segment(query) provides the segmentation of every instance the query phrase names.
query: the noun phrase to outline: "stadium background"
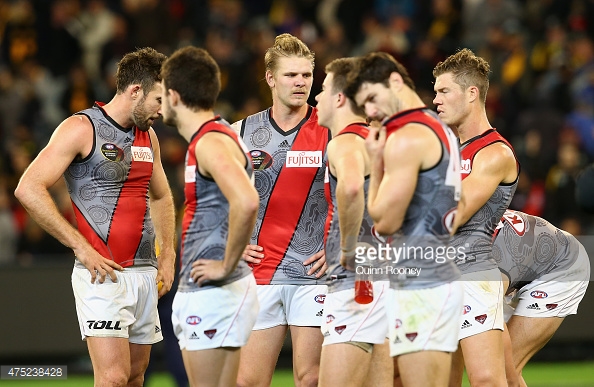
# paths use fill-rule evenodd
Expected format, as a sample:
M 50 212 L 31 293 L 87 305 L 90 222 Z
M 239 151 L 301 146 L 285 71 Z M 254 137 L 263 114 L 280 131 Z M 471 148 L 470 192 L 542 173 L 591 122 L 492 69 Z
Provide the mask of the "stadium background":
M 91 105 L 94 100 L 108 101 L 114 93 L 113 75 L 118 58 L 137 47 L 151 46 L 167 54 L 184 45 L 193 44 L 206 48 L 221 66 L 223 88 L 215 111 L 231 122 L 268 107 L 271 103 L 269 88 L 264 81 L 263 55 L 278 33 L 289 32 L 301 38 L 317 54 L 311 105 L 323 81 L 325 64 L 338 57 L 357 55 L 379 50 L 390 52 L 408 68 L 420 95 L 432 107 L 432 67 L 460 47 L 469 47 L 489 61 L 493 70 L 487 103 L 489 120 L 514 146 L 522 165 L 522 175 L 511 208 L 541 216 L 579 237 L 594 257 L 593 218 L 580 209 L 575 202 L 575 180 L 581 170 L 594 161 L 594 0 L 187 0 L 0 0 L 0 365 L 21 362 L 68 362 L 72 370 L 88 371 L 86 348 L 79 338 L 70 281 L 72 254 L 32 222 L 12 194 L 23 170 L 47 142 L 54 128 L 67 116 Z M 594 316 L 594 297 L 591 289 L 580 307 L 580 315 L 568 318 L 555 336 L 534 360 L 559 361 L 594 360 L 594 332 L 589 328 Z M 186 144 L 176 131 L 159 122 L 154 126 L 160 138 L 164 164 L 180 211 L 183 203 L 182 172 Z M 71 206 L 63 183 L 59 183 L 51 190 L 64 216 L 73 221 Z M 153 368 L 163 370 L 169 353 L 164 344 L 155 345 Z M 278 367 L 290 365 L 289 345 L 285 347 Z

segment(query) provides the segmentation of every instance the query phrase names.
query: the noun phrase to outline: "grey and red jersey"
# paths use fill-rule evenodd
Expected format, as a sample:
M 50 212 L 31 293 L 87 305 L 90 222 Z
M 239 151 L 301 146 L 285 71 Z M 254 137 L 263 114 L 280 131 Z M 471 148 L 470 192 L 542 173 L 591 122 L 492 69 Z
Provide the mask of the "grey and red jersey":
M 495 238 L 493 246 L 493 256 L 499 267 L 500 271 L 506 275 L 510 282 L 509 288 L 520 289 L 526 284 L 539 279 L 544 275 L 555 272 L 568 272 L 572 265 L 579 259 L 588 259 L 587 256 L 580 255 L 580 242 L 572 235 L 554 226 L 542 218 L 526 214 L 522 212 L 507 210 L 502 217 L 496 230 Z M 587 275 L 584 280 L 588 280 Z
M 442 156 L 438 163 L 430 169 L 419 171 L 418 179 L 413 196 L 407 210 L 400 230 L 388 239 L 391 248 L 389 257 L 397 268 L 420 269 L 417 277 L 411 273 L 394 275 L 389 275 L 391 287 L 403 289 L 417 289 L 435 287 L 455 280 L 461 276 L 452 258 L 453 254 L 449 249 L 451 220 L 460 196 L 460 156 L 456 138 L 449 127 L 442 122 L 434 112 L 426 108 L 419 108 L 400 112 L 383 123 L 389 136 L 408 124 L 421 124 L 432 130 L 440 141 Z M 400 255 L 396 263 L 396 254 Z
M 224 260 L 228 234 L 229 203 L 216 183 L 212 178 L 203 176 L 200 172 L 195 150 L 198 143 L 205 134 L 214 132 L 226 135 L 233 139 L 246 156 L 246 173 L 251 177 L 253 172 L 251 161 L 247 153 L 247 149 L 241 140 L 225 120 L 217 117 L 204 123 L 191 138 L 186 155 L 184 180 L 185 206 L 182 224 L 181 249 L 180 255 L 181 265 L 179 285 L 178 289 L 182 292 L 198 291 L 225 285 L 240 279 L 250 274 L 250 270 L 245 261 L 240 258 L 236 268 L 229 276 L 219 281 L 207 282 L 200 287 L 191 280 L 190 273 L 193 263 L 199 259 L 208 259 L 220 261 Z
M 153 169 L 153 150 L 149 133 L 136 128 L 123 128 L 107 115 L 99 102 L 92 107 L 76 114 L 85 115 L 92 124 L 94 136 L 93 146 L 90 153 L 83 159 L 73 161 L 66 170 L 64 175 L 77 220 L 77 228 L 99 253 L 125 267 L 144 265 L 157 266 L 154 227 L 150 216 L 148 191 Z M 76 265 L 84 269 L 84 265 L 77 260 Z
M 257 284 L 309 284 L 324 283 L 306 273 L 312 265 L 306 267 L 302 262 L 323 249 L 324 226 L 327 213 L 327 204 L 324 195 L 324 177 L 326 161 L 326 148 L 330 137 L 329 130 L 318 125 L 316 108 L 309 107 L 307 115 L 295 128 L 285 132 L 276 123 L 271 115 L 271 109 L 260 112 L 238 122 L 233 125 L 243 139 L 250 151 L 254 166 L 255 184 L 261 200 L 256 224 L 250 243 L 262 246 L 265 257 L 260 264 L 252 265 Z
M 517 186 L 519 177 L 519 164 L 516 159 L 518 176 L 513 183 L 500 183 L 490 198 L 464 225 L 460 226 L 453 238 L 452 245 L 464 252 L 456 262 L 462 274 L 490 270 L 498 267 L 492 255 L 492 244 L 494 232 L 501 218 L 511 202 Z M 493 128 L 461 144 L 461 171 L 463 180 L 471 174 L 475 155 L 482 149 L 492 144 L 500 142 L 506 145 L 513 151 L 513 147 Z

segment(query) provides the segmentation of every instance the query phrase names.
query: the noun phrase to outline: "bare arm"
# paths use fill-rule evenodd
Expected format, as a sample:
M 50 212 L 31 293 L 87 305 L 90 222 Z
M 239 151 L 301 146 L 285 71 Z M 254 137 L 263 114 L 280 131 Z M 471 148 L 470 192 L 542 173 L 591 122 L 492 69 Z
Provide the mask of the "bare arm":
M 348 269 L 354 270 L 354 262 L 355 250 L 365 209 L 365 199 L 364 190 L 365 176 L 368 162 L 363 139 L 353 134 L 346 134 L 335 139 L 328 145 L 328 159 L 331 171 L 337 178 L 337 185 L 336 192 L 338 216 L 340 220 L 341 246 L 342 253 L 341 258 L 341 264 Z
M 94 283 L 97 273 L 100 277 L 98 282 L 103 283 L 106 275 L 109 274 L 113 281 L 117 281 L 113 269 L 122 270 L 122 267 L 112 260 L 102 256 L 93 248 L 83 235 L 62 216 L 51 196 L 49 190 L 63 174 L 74 159 L 78 156 L 84 157 L 90 152 L 93 141 L 93 133 L 91 124 L 85 116 L 72 116 L 61 123 L 55 131 L 48 144 L 39 154 L 23 174 L 15 191 L 15 195 L 36 222 L 45 230 L 63 244 L 72 249 L 75 255 L 91 273 L 91 282 Z
M 380 129 L 379 137 L 373 139 L 372 134 L 378 130 L 371 128 L 366 143 L 372 162 L 370 186 L 368 194 L 368 211 L 373 220 L 376 230 L 383 235 L 390 235 L 400 229 L 417 184 L 418 175 L 421 170 L 432 167 L 441 158 L 441 146 L 439 140 L 432 131 L 424 126 L 415 124 L 409 124 L 394 133 L 385 140 L 385 146 L 381 146 L 385 135 L 385 129 Z M 379 156 L 383 148 L 383 158 Z
M 517 168 L 515 158 L 512 151 L 507 146 L 500 143 L 496 143 L 488 146 L 479 151 L 475 156 L 472 167 L 472 171 L 462 182 L 462 200 L 460 201 L 454 222 L 454 229 L 457 229 L 468 221 L 491 197 L 501 182 L 509 183 L 513 182 L 517 176 Z
M 175 272 L 175 211 L 173 199 L 169 184 L 162 166 L 159 142 L 153 129 L 149 130 L 154 153 L 153 162 L 153 174 L 151 178 L 149 191 L 150 199 L 151 215 L 155 227 L 155 231 L 160 250 L 158 261 L 158 269 L 157 282 L 162 281 L 163 285 L 159 292 L 159 298 L 170 290 L 173 283 Z
M 198 143 L 195 151 L 200 173 L 213 178 L 229 203 L 229 220 L 227 244 L 223 261 L 200 259 L 193 264 L 191 276 L 199 285 L 208 280 L 219 280 L 225 278 L 235 269 L 250 238 L 255 224 L 259 202 L 259 197 L 257 192 L 245 170 L 246 158 L 234 141 L 226 135 L 218 133 L 207 133 Z

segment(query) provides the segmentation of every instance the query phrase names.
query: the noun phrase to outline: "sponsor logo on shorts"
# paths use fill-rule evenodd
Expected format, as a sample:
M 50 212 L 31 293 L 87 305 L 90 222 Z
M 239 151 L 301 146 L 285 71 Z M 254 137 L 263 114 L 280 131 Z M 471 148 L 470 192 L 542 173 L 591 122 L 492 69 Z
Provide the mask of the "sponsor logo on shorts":
M 538 303 L 534 303 L 532 304 L 527 306 L 526 309 L 539 310 L 540 310 L 540 306 L 539 308 Z
M 487 317 L 486 313 L 481 315 L 477 316 L 476 315 L 475 320 L 483 325 L 487 318 Z
M 155 333 L 157 333 L 161 332 L 161 328 L 159 326 L 155 326 Z
M 197 316 L 188 316 L 186 319 L 186 323 L 190 325 L 197 325 L 201 322 L 201 318 Z
M 396 337 L 393 343 L 396 344 L 398 344 L 402 342 L 399 337 L 400 336 L 396 336 Z
M 329 331 L 325 331 L 323 334 L 324 337 L 326 337 L 330 336 L 330 332 Z
M 410 333 L 406 333 L 405 335 L 412 343 L 418 335 L 418 333 L 417 332 L 414 332 Z
M 400 319 L 396 319 L 395 322 L 395 328 L 397 329 L 401 327 L 402 325 L 402 321 Z
M 467 314 L 471 311 L 471 307 L 468 305 L 464 305 L 463 310 L 463 315 Z
M 197 332 L 192 332 L 192 333 L 189 338 L 190 340 L 199 339 L 199 336 L 195 333 Z
M 343 333 L 343 332 L 346 328 L 346 325 L 341 325 L 339 326 L 338 326 L 334 328 L 335 330 L 339 335 Z
M 330 323 L 335 320 L 335 316 L 334 316 L 330 314 L 331 315 L 327 315 L 326 319 L 326 323 Z
M 542 291 L 535 290 L 530 293 L 531 297 L 539 299 L 543 299 L 548 297 L 548 295 L 546 292 Z
M 86 323 L 88 324 L 88 328 L 91 329 L 95 329 L 99 330 L 103 329 L 108 330 L 119 330 L 123 329 L 120 326 L 120 321 L 116 321 L 115 324 L 113 321 L 109 320 L 87 320 Z
M 472 325 L 468 320 L 464 320 L 464 321 L 461 326 L 461 329 L 463 329 L 471 327 Z
M 559 304 L 547 304 L 545 305 L 547 309 L 547 310 L 551 310 L 555 309 L 558 305 Z
M 217 329 L 208 329 L 210 330 L 205 330 L 204 333 L 209 339 L 212 339 L 216 333 L 217 331 Z
M 324 294 L 319 294 L 314 297 L 315 302 L 319 303 L 320 304 L 324 304 L 326 295 Z

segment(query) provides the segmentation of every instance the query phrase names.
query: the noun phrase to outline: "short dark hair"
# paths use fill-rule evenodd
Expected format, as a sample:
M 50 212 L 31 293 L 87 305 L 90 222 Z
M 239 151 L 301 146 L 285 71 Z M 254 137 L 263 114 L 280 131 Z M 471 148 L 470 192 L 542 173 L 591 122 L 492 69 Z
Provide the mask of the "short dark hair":
M 405 67 L 392 56 L 384 52 L 373 52 L 361 57 L 357 58 L 356 68 L 348 77 L 345 93 L 349 98 L 353 99 L 363 83 L 381 83 L 389 88 L 389 78 L 391 74 L 395 72 L 400 74 L 405 84 L 413 90 L 415 90 L 415 86 Z
M 332 90 L 328 92 L 335 94 L 340 92 L 344 93 L 344 91 L 347 86 L 347 82 L 349 75 L 356 67 L 357 62 L 355 58 L 350 57 L 348 58 L 340 58 L 332 61 L 326 65 L 325 70 L 326 74 L 332 73 L 333 75 Z M 347 96 L 349 102 L 352 110 L 356 114 L 363 116 L 365 116 L 364 109 L 356 105 L 353 99 Z
M 126 54 L 117 64 L 116 79 L 116 90 L 117 94 L 121 94 L 131 85 L 140 84 L 145 96 L 154 88 L 155 84 L 161 81 L 160 71 L 163 63 L 167 58 L 164 54 L 158 52 L 154 49 L 149 47 L 145 47 Z
M 474 54 L 470 49 L 464 48 L 455 53 L 436 65 L 433 71 L 433 76 L 436 78 L 441 75 L 447 73 L 452 73 L 454 81 L 464 90 L 471 86 L 476 86 L 479 91 L 479 97 L 483 104 L 486 102 L 486 98 L 489 86 L 490 65 L 486 60 Z
M 208 110 L 213 108 L 221 89 L 220 70 L 216 62 L 206 50 L 192 46 L 188 46 L 179 49 L 173 53 L 169 59 L 164 63 L 161 72 L 165 89 L 172 89 L 179 93 L 182 102 L 190 109 Z

